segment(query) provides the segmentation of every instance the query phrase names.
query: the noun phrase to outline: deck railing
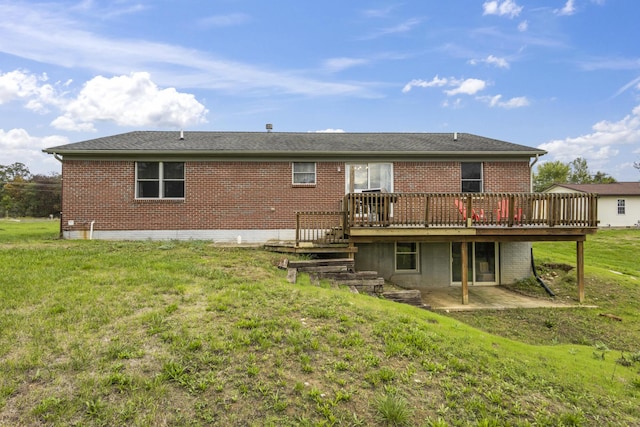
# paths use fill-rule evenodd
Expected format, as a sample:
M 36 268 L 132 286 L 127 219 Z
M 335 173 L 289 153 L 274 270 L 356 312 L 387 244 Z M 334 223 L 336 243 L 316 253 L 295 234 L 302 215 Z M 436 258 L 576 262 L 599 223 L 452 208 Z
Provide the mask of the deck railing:
M 307 242 L 317 244 L 348 243 L 349 228 L 356 227 L 519 227 L 541 228 L 550 227 L 565 227 L 582 228 L 597 227 L 597 195 L 572 193 L 555 194 L 551 193 L 352 193 L 345 196 L 343 201 L 344 211 L 296 212 L 296 244 Z
M 312 242 L 318 244 L 328 244 L 345 243 L 349 241 L 345 235 L 346 211 L 328 211 L 324 212 L 296 212 L 296 244 L 303 242 Z
M 347 223 L 349 227 L 369 226 L 432 227 L 488 227 L 492 226 L 547 227 L 597 227 L 597 194 L 562 193 L 543 193 L 352 193 L 345 196 L 344 202 L 347 212 Z

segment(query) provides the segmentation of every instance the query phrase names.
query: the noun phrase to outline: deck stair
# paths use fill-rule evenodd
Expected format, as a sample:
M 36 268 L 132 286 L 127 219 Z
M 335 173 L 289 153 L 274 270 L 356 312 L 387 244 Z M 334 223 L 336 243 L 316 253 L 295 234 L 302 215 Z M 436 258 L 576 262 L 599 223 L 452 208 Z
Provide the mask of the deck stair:
M 297 273 L 300 272 L 309 274 L 311 281 L 317 283 L 322 279 L 328 280 L 335 285 L 347 286 L 352 290 L 369 294 L 378 295 L 382 295 L 384 284 L 384 278 L 380 277 L 376 271 L 366 271 L 356 272 L 354 259 L 347 258 L 337 258 L 335 259 L 324 259 L 293 261 L 285 260 L 280 266 L 288 270 L 288 277 L 290 282 L 295 283 L 297 278 Z
M 344 258 L 326 259 L 291 261 L 285 258 L 278 267 L 288 269 L 288 278 L 291 283 L 295 283 L 299 272 L 309 274 L 312 283 L 318 283 L 323 279 L 327 280 L 337 286 L 348 286 L 353 292 L 360 292 L 382 297 L 399 303 L 412 305 L 423 308 L 430 309 L 429 305 L 423 304 L 420 290 L 398 290 L 384 291 L 384 278 L 380 277 L 377 271 L 355 271 L 355 263 L 353 259 Z

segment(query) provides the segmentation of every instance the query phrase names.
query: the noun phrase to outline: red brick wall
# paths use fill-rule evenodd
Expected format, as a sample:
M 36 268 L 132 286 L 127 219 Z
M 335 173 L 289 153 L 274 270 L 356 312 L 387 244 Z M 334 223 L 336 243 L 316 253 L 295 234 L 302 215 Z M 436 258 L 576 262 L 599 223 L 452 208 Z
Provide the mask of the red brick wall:
M 485 162 L 483 168 L 484 192 L 522 192 L 527 193 L 531 191 L 530 184 L 531 176 L 528 162 Z
M 101 230 L 224 229 L 295 229 L 295 211 L 338 211 L 345 189 L 343 163 L 317 163 L 317 186 L 292 186 L 291 162 L 187 162 L 185 166 L 185 200 L 135 200 L 135 163 L 130 161 L 88 161 L 66 160 L 63 166 L 63 217 L 65 230 L 86 229 L 89 222 L 94 221 L 99 222 Z M 76 224 L 72 227 L 67 226 L 68 220 L 74 220 Z
M 461 182 L 460 162 L 404 162 L 394 164 L 394 192 L 460 192 Z
M 187 162 L 185 166 L 185 200 L 135 200 L 135 161 L 95 161 L 65 160 L 63 166 L 63 226 L 65 230 L 86 230 L 92 220 L 100 224 L 100 230 L 274 229 L 295 229 L 295 211 L 338 211 L 345 188 L 345 164 L 340 162 L 317 162 L 317 186 L 292 186 L 291 162 Z M 394 192 L 460 192 L 460 162 L 404 162 L 394 164 Z M 484 189 L 488 192 L 529 192 L 529 170 L 527 162 L 486 162 L 484 166 Z M 76 221 L 73 227 L 67 225 L 69 220 Z
M 405 162 L 394 164 L 394 192 L 461 192 L 461 169 L 460 162 Z M 528 162 L 483 162 L 483 178 L 484 192 L 530 192 L 530 175 Z

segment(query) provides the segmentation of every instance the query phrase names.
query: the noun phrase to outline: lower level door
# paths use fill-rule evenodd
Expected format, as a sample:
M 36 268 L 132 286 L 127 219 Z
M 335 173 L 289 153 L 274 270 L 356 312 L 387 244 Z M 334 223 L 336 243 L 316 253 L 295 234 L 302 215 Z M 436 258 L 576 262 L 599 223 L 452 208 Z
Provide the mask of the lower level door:
M 468 263 L 467 268 L 468 272 L 468 276 L 467 280 L 470 285 L 491 284 L 496 284 L 497 280 L 497 244 L 493 242 L 459 243 L 453 242 L 451 246 L 452 284 L 460 284 L 462 280 L 461 245 L 467 243 L 468 257 Z

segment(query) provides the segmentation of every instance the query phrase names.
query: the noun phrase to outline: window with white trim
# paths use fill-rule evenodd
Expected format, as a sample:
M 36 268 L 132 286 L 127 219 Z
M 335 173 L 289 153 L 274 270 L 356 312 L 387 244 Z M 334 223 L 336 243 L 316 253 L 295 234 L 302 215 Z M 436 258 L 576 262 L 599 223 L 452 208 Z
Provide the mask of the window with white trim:
M 358 193 L 364 190 L 375 189 L 380 189 L 389 192 L 393 192 L 393 163 L 355 163 L 346 165 L 346 178 L 345 182 L 346 186 L 345 191 L 348 193 L 354 192 Z
M 478 162 L 470 162 L 466 163 L 461 163 L 461 191 L 466 193 L 467 192 L 474 193 L 483 191 L 483 172 L 482 163 Z
M 185 167 L 184 162 L 136 162 L 136 198 L 141 199 L 183 199 L 185 194 L 185 182 L 184 173 Z
M 292 183 L 295 185 L 311 185 L 316 184 L 316 163 L 312 162 L 294 162 L 292 165 Z
M 414 243 L 396 242 L 395 247 L 396 271 L 403 272 L 414 272 L 418 271 L 419 247 L 418 243 Z
M 617 202 L 617 211 L 618 215 L 625 215 L 626 212 L 625 199 L 618 199 Z

